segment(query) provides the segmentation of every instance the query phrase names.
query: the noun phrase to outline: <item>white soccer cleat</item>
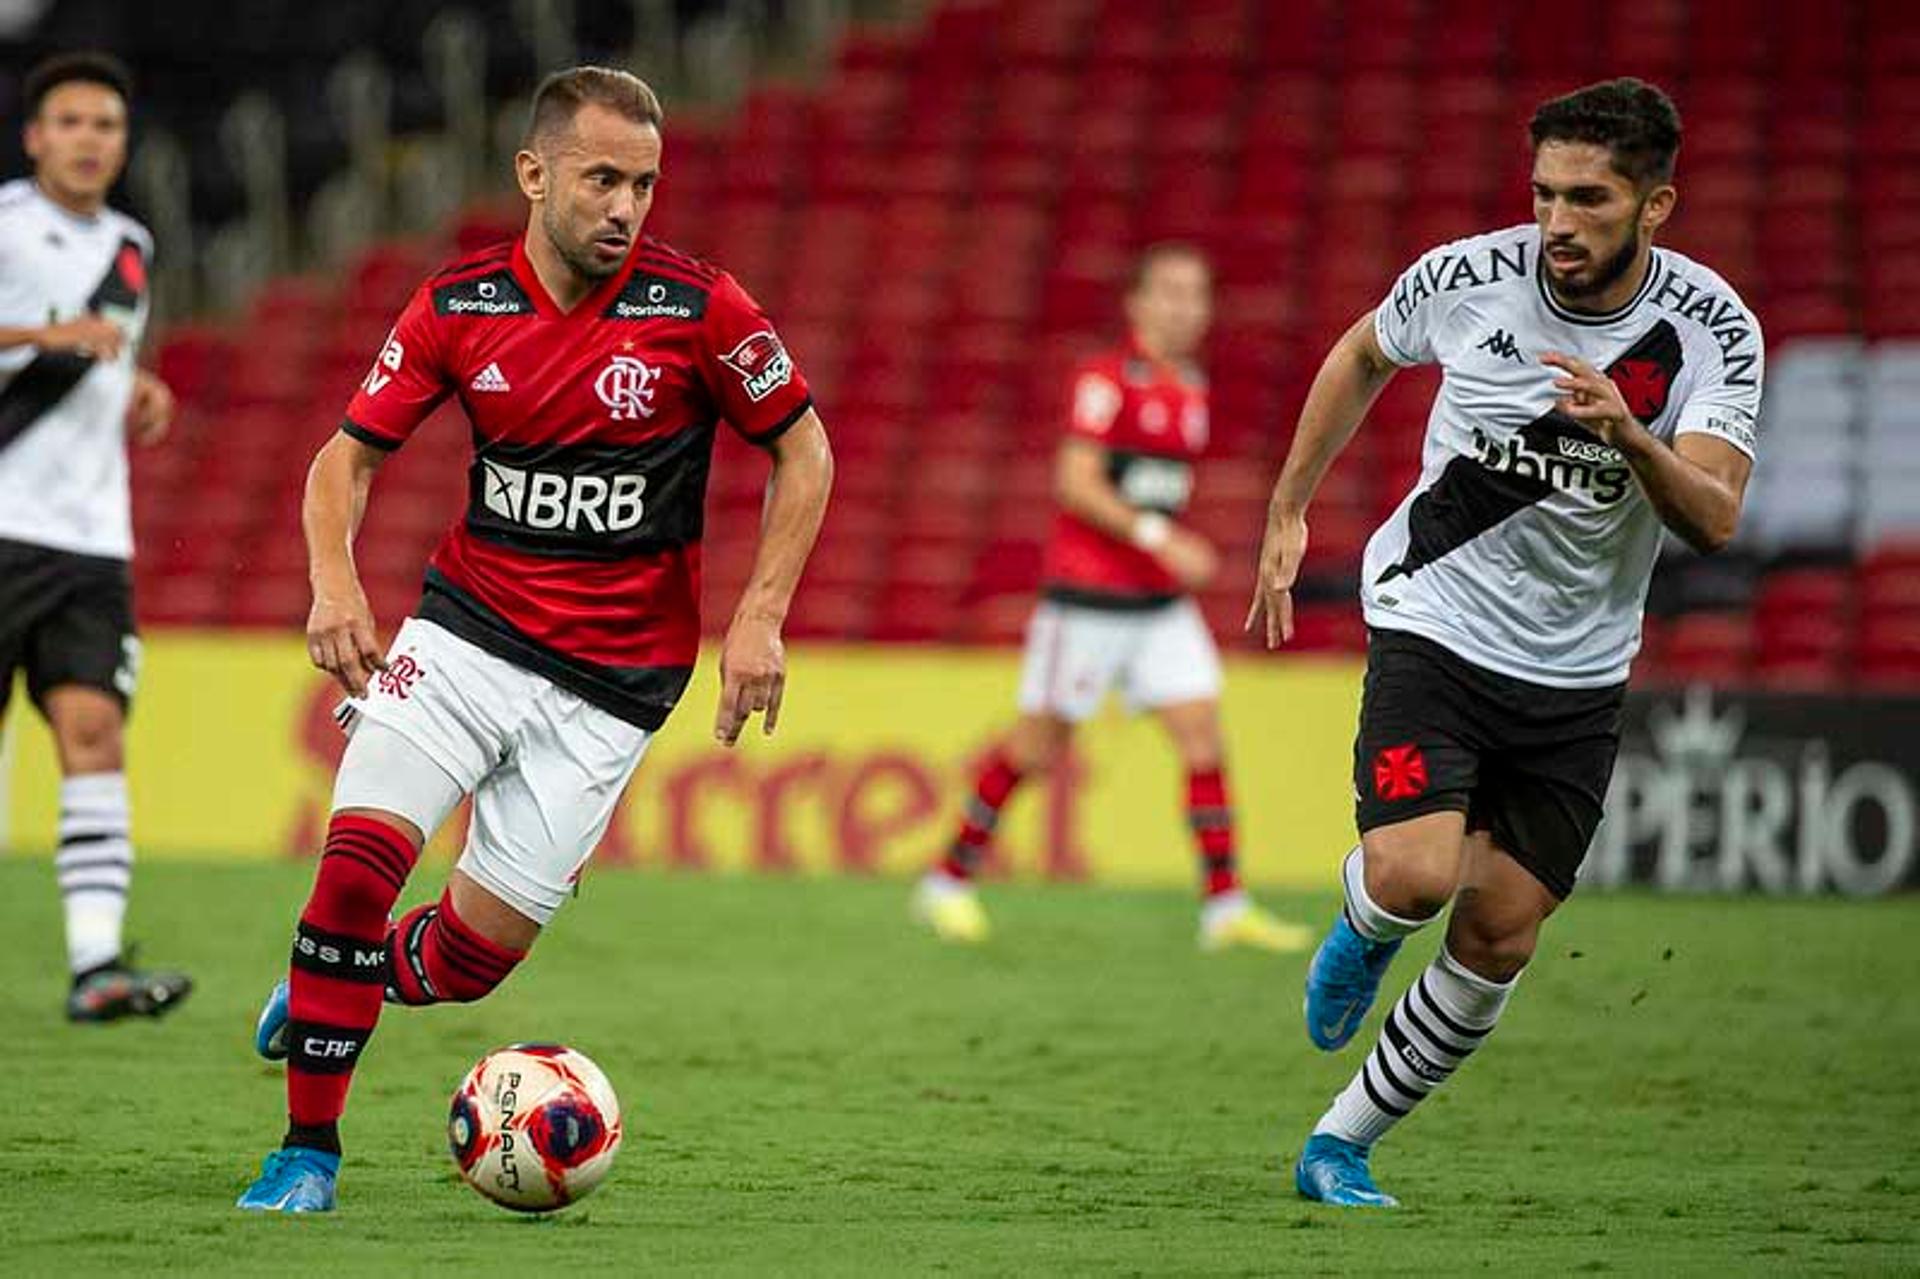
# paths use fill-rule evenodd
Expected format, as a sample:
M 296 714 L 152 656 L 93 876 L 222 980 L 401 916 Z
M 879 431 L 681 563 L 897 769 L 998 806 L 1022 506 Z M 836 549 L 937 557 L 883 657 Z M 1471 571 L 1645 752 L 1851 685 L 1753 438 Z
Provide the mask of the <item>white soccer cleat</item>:
M 1243 892 L 1236 891 L 1208 901 L 1202 908 L 1199 942 L 1202 951 L 1215 952 L 1235 947 L 1244 947 L 1276 953 L 1296 953 L 1304 951 L 1312 944 L 1314 933 L 1306 926 L 1281 919 L 1257 905 Z
M 911 913 L 916 920 L 927 926 L 943 941 L 962 944 L 977 944 L 986 940 L 990 934 L 990 926 L 973 885 L 936 869 L 923 876 L 915 887 L 911 903 Z

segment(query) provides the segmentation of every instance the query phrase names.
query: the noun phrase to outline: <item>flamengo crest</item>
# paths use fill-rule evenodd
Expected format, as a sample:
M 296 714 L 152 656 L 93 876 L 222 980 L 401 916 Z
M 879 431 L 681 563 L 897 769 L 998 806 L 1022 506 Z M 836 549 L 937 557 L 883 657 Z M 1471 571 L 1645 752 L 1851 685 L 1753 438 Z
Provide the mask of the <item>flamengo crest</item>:
M 611 410 L 612 420 L 617 421 L 650 418 L 654 413 L 653 400 L 658 372 L 636 357 L 628 355 L 614 355 L 595 380 L 595 392 Z

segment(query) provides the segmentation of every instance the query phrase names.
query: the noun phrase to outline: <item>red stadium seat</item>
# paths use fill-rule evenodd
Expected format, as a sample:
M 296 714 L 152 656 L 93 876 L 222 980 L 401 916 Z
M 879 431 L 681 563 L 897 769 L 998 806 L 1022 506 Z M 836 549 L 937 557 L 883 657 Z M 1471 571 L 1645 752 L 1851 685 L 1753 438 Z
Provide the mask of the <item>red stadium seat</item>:
M 1748 673 L 1754 638 L 1750 620 L 1745 615 L 1726 613 L 1696 613 L 1681 616 L 1668 624 L 1657 671 L 1669 682 L 1727 684 L 1736 683 Z
M 1869 619 L 1862 627 L 1855 659 L 1855 670 L 1861 683 L 1871 686 L 1889 686 L 1909 689 L 1920 688 L 1920 610 L 1883 613 Z
M 1672 87 L 1687 122 L 1679 214 L 1664 241 L 1713 265 L 1759 308 L 1773 346 L 1812 334 L 1920 335 L 1920 36 L 1899 0 L 1778 9 L 1757 22 L 1743 0 L 1647 0 L 1612 13 L 1581 40 L 1514 0 L 1389 0 L 1363 10 L 1327 3 L 948 0 L 916 24 L 855 25 L 815 83 L 755 85 L 731 116 L 676 123 L 653 230 L 724 263 L 767 305 L 808 375 L 839 457 L 835 503 L 793 621 L 797 634 L 1007 642 L 1019 636 L 1052 514 L 1051 467 L 1071 364 L 1118 332 L 1117 291 L 1143 241 L 1189 236 L 1217 253 L 1217 323 L 1210 355 L 1216 457 L 1201 469 L 1194 519 L 1235 563 L 1252 556 L 1261 505 L 1323 351 L 1427 247 L 1527 216 L 1525 121 L 1538 100 L 1607 73 L 1643 74 Z M 286 620 L 285 548 L 298 555 L 298 476 L 372 356 L 398 302 L 442 256 L 516 235 L 525 213 L 505 198 L 474 205 L 437 240 L 370 243 L 331 277 L 275 280 L 233 325 L 176 327 L 159 342 L 158 365 L 183 398 L 176 441 L 136 462 L 142 607 L 166 620 Z M 1920 561 L 1889 550 L 1850 570 L 1792 570 L 1763 577 L 1752 619 L 1691 615 L 1649 626 L 1647 670 L 1811 687 L 1856 663 L 1882 680 L 1907 669 L 1895 637 L 1920 603 Z M 1434 377 L 1410 371 L 1391 383 L 1319 495 L 1307 571 L 1328 589 L 1349 590 L 1366 537 L 1416 480 Z M 451 409 L 383 470 L 361 557 L 371 582 L 405 607 L 427 547 L 463 501 L 466 431 Z M 723 432 L 711 482 L 709 594 L 737 589 L 757 529 L 765 460 Z M 1304 647 L 1355 648 L 1364 640 L 1350 607 L 1303 608 Z M 255 563 L 235 553 L 249 539 L 271 545 Z M 1245 607 L 1223 585 L 1208 608 Z

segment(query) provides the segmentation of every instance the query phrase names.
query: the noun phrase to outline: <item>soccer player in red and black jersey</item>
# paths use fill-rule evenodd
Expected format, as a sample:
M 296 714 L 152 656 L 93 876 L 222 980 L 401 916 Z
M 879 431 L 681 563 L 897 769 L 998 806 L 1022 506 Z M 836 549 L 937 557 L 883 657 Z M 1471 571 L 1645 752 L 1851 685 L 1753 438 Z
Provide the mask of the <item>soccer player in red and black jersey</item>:
M 308 627 L 310 657 L 349 693 L 339 717 L 350 732 L 314 888 L 296 926 L 290 971 L 262 1012 L 255 1047 L 287 1061 L 290 1128 L 239 1206 L 266 1211 L 329 1211 L 340 1158 L 338 1127 L 352 1073 L 385 1002 L 413 1005 L 481 999 L 507 976 L 569 893 L 633 770 L 687 684 L 698 653 L 699 543 L 711 446 L 719 421 L 766 449 L 773 464 L 756 564 L 723 643 L 716 738 L 731 746 L 755 712 L 774 731 L 784 686 L 782 622 L 825 510 L 833 462 L 805 383 L 761 309 L 728 274 L 640 235 L 661 170 L 661 108 L 649 87 L 625 72 L 583 66 L 550 76 L 537 91 L 516 175 L 532 209 L 522 238 L 450 264 L 416 291 L 308 478 L 304 515 L 315 597 Z M 458 396 L 474 434 L 469 505 L 429 561 L 422 603 L 383 656 L 350 550 L 378 466 L 448 396 Z M 468 842 L 439 902 L 388 918 L 423 843 L 467 795 L 475 803 Z
M 1203 893 L 1200 942 L 1208 950 L 1244 944 L 1274 950 L 1303 949 L 1311 936 L 1252 904 L 1238 878 L 1218 706 L 1222 672 L 1213 639 L 1189 593 L 1213 577 L 1218 557 L 1205 538 L 1176 522 L 1190 499 L 1194 465 L 1206 448 L 1209 430 L 1207 388 L 1195 359 L 1211 321 L 1211 271 L 1207 259 L 1192 246 L 1170 243 L 1149 247 L 1137 264 L 1124 301 L 1130 334 L 1123 346 L 1083 365 L 1075 376 L 1070 419 L 1055 465 L 1059 512 L 1046 556 L 1046 590 L 1029 626 L 1017 724 L 984 764 L 949 852 L 917 885 L 913 910 L 944 940 L 977 943 L 989 930 L 973 881 L 1002 807 L 1022 779 L 1052 767 L 1069 746 L 1073 731 L 1118 686 L 1131 708 L 1152 711 L 1164 725 L 1187 773 L 1186 810 L 1200 854 Z

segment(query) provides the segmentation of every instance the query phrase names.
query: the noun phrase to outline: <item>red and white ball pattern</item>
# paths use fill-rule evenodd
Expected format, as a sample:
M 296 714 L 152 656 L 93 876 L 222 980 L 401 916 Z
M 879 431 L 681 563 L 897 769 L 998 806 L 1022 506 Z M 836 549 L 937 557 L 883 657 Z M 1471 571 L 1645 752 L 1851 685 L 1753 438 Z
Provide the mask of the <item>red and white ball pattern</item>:
M 541 1213 L 563 1207 L 589 1194 L 605 1177 L 622 1142 L 620 1104 L 605 1074 L 586 1055 L 558 1044 L 515 1044 L 487 1054 L 472 1068 L 453 1096 L 449 1125 L 450 1151 L 465 1181 L 482 1194 L 505 1208 Z

